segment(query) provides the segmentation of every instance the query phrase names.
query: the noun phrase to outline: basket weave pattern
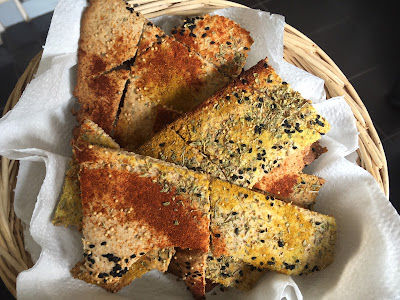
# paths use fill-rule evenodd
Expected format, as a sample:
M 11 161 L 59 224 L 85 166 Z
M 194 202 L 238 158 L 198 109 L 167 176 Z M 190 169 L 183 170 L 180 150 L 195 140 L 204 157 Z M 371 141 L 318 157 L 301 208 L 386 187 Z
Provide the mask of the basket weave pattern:
M 328 98 L 338 96 L 343 96 L 351 108 L 354 115 L 359 134 L 358 164 L 372 174 L 387 197 L 389 193 L 388 173 L 386 159 L 381 142 L 370 117 L 361 99 L 346 77 L 327 54 L 311 40 L 293 27 L 286 24 L 284 34 L 284 60 L 321 78 L 325 81 L 325 90 Z M 1 157 L 0 188 L 0 276 L 9 291 L 16 297 L 16 277 L 22 271 L 32 267 L 32 262 L 29 255 L 25 250 L 23 239 L 23 230 L 21 222 L 15 215 L 13 207 L 13 191 L 15 187 L 18 168 L 18 162 Z M 169 14 L 182 15 L 200 15 L 220 8 L 231 7 L 246 7 L 239 4 L 223 0 L 165 0 L 161 1 L 149 0 L 136 0 L 127 2 L 134 5 L 136 10 L 141 12 L 148 18 Z M 17 83 L 7 102 L 3 115 L 15 106 L 27 84 L 33 79 L 40 61 L 41 53 L 39 53 L 31 62 Z

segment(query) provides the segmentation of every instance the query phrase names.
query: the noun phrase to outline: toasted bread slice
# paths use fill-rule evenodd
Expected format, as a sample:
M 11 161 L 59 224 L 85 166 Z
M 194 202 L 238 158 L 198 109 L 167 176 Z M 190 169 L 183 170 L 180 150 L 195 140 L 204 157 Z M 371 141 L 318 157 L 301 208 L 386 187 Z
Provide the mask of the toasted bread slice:
M 82 200 L 84 247 L 86 258 L 84 264 L 79 266 L 78 278 L 91 282 L 104 282 L 108 289 L 114 291 L 118 289 L 121 276 L 126 273 L 139 258 L 151 250 L 175 247 L 187 248 L 209 252 L 209 200 L 208 177 L 185 169 L 127 152 L 104 148 L 93 145 L 75 144 L 74 151 L 77 161 L 81 166 L 79 174 Z
M 228 82 L 229 78 L 223 75 L 211 64 L 201 58 L 198 54 L 191 52 L 183 45 L 170 37 L 166 36 L 161 38 L 157 43 L 143 52 L 138 54 L 131 69 L 132 74 L 122 109 L 115 130 L 115 138 L 121 146 L 134 149 L 150 138 L 155 118 L 157 105 L 162 105 L 183 112 L 188 111 L 210 96 Z
M 111 70 L 135 56 L 145 20 L 146 19 L 123 1 L 119 0 L 90 0 L 88 6 L 85 10 L 82 17 L 78 54 L 78 84 L 80 78 L 91 76 L 99 75 Z
M 91 120 L 102 128 L 107 134 L 111 134 L 116 120 L 120 103 L 123 96 L 123 93 L 129 77 L 129 70 L 122 69 L 99 75 L 81 78 L 78 81 L 74 93 L 80 104 L 80 108 L 77 114 L 78 123 L 82 123 L 86 119 Z
M 222 181 L 213 181 L 211 185 L 210 201 L 211 205 L 211 252 L 213 257 L 231 256 L 257 268 L 265 268 L 289 275 L 296 275 L 308 273 L 323 269 L 333 261 L 334 253 L 334 244 L 336 237 L 336 223 L 334 218 L 304 209 L 279 200 L 268 199 L 265 195 Z
M 52 223 L 57 226 L 64 226 L 66 227 L 71 225 L 76 226 L 80 231 L 82 226 L 82 208 L 80 194 L 80 188 L 78 176 L 79 166 L 73 156 L 68 169 L 67 170 L 62 193 L 60 200 L 57 206 Z M 89 120 L 85 120 L 81 126 L 76 128 L 74 135 L 76 140 L 80 142 L 84 142 L 114 149 L 119 149 L 119 145 L 96 124 Z
M 205 16 L 186 19 L 181 27 L 172 29 L 172 34 L 177 40 L 181 42 L 213 64 L 226 75 L 230 77 L 237 77 L 241 72 L 245 64 L 247 56 L 253 41 L 249 32 L 238 25 L 237 23 L 222 16 L 214 15 L 215 16 L 205 15 Z
M 303 99 L 300 94 L 292 90 L 287 83 L 283 82 L 271 67 L 263 60 L 236 79 L 192 111 L 168 126 L 177 132 L 185 141 L 201 151 L 215 164 L 219 164 L 224 174 L 233 182 L 239 185 L 251 188 L 266 174 L 282 166 L 283 161 L 288 157 L 304 150 L 316 141 L 329 130 L 330 126 L 316 111 L 308 100 Z

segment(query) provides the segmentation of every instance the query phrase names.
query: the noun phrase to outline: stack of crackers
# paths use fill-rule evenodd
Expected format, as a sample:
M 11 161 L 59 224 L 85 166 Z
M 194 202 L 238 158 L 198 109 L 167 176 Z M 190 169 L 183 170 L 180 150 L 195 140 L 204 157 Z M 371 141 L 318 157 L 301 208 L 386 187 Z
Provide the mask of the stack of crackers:
M 302 173 L 303 168 L 327 150 L 319 146 L 318 139 L 330 129 L 329 123 L 315 111 L 311 104 L 279 77 L 265 59 L 245 72 L 243 68 L 253 40 L 249 32 L 225 17 L 206 15 L 187 19 L 168 34 L 145 18 L 130 5 L 120 0 L 91 0 L 82 17 L 81 34 L 78 53 L 78 76 L 75 94 L 81 107 L 76 114 L 80 126 L 74 130 L 73 155 L 53 221 L 55 225 L 74 226 L 83 233 L 84 259 L 70 271 L 75 277 L 115 293 L 150 270 L 169 272 L 183 279 L 195 298 L 202 299 L 208 290 L 219 284 L 244 290 L 250 290 L 268 270 L 290 275 L 308 274 L 324 268 L 333 261 L 336 227 L 335 218 L 312 211 L 319 190 L 325 181 L 321 178 Z

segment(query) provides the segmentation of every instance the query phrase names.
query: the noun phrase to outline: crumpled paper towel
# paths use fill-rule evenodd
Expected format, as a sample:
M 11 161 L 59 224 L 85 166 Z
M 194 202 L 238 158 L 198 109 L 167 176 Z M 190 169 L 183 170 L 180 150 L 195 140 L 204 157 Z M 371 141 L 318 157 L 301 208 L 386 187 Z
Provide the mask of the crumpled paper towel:
M 61 191 L 65 171 L 72 151 L 69 145 L 72 129 L 76 124 L 70 110 L 76 101 L 72 95 L 76 73 L 76 52 L 79 38 L 80 16 L 86 4 L 85 0 L 60 0 L 55 10 L 38 72 L 35 79 L 29 84 L 15 108 L 0 120 L 0 155 L 21 160 L 15 196 L 15 212 L 26 226 L 25 245 L 36 263 L 34 267 L 20 274 L 17 279 L 17 297 L 21 299 L 192 299 L 182 282 L 177 282 L 174 276 L 151 271 L 116 294 L 111 294 L 98 287 L 72 278 L 69 271 L 82 257 L 81 235 L 73 228 L 55 227 L 50 223 Z M 207 296 L 212 299 L 307 299 L 399 299 L 400 267 L 400 217 L 383 194 L 370 174 L 345 158 L 357 149 L 357 132 L 352 111 L 341 96 L 326 102 L 322 80 L 283 61 L 283 37 L 284 17 L 250 9 L 224 9 L 214 12 L 233 19 L 251 32 L 255 41 L 247 62 L 247 68 L 266 56 L 281 77 L 304 96 L 314 102 L 317 109 L 332 124 L 332 129 L 320 142 L 330 150 L 307 168 L 308 171 L 328 180 L 320 192 L 316 211 L 335 216 L 338 225 L 337 254 L 334 262 L 327 268 L 312 275 L 295 277 L 269 272 L 252 291 L 244 293 L 230 288 L 223 293 L 218 290 Z M 167 30 L 180 19 L 176 17 L 160 17 L 152 21 Z

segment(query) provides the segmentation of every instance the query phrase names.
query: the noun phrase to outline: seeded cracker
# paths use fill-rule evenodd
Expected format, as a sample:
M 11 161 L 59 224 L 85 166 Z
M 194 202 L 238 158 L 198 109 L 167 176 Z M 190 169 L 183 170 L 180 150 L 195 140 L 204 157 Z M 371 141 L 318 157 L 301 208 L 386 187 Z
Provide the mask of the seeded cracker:
M 209 245 L 209 224 L 208 179 L 187 170 L 130 153 L 94 146 L 75 145 L 74 149 L 77 160 L 81 165 L 80 175 L 80 182 L 82 193 L 84 248 L 86 255 L 85 265 L 79 267 L 81 273 L 86 275 L 78 278 L 85 279 L 88 273 L 92 272 L 92 281 L 106 281 L 109 285 L 109 289 L 114 290 L 114 286 L 119 285 L 121 269 L 124 275 L 135 261 L 152 249 L 162 249 L 170 247 L 176 247 L 196 249 L 207 253 Z
M 258 268 L 265 268 L 289 275 L 307 274 L 321 269 L 333 261 L 333 248 L 336 235 L 336 224 L 334 218 L 326 216 L 288 204 L 279 200 L 269 200 L 263 195 L 223 181 L 213 181 L 211 187 L 211 252 L 213 257 L 231 256 L 242 260 L 246 263 Z
M 315 110 L 309 101 L 304 99 L 299 93 L 292 90 L 288 84 L 283 82 L 265 59 L 233 81 L 194 110 L 170 125 L 186 142 L 203 152 L 213 162 L 220 165 L 224 174 L 234 183 L 251 188 L 265 175 L 274 169 L 280 167 L 285 158 L 310 146 L 329 130 L 330 126 Z
M 145 51 L 138 54 L 131 69 L 132 74 L 122 109 L 115 130 L 115 137 L 121 146 L 134 149 L 150 138 L 156 114 L 156 107 L 162 105 L 183 112 L 188 111 L 210 96 L 228 82 L 229 78 L 223 75 L 212 65 L 195 53 L 190 51 L 183 45 L 170 37 L 166 36 Z
M 205 16 L 186 19 L 181 27 L 172 29 L 172 34 L 176 39 L 184 44 L 194 51 L 198 53 L 208 61 L 216 66 L 221 72 L 230 77 L 235 78 L 240 74 L 245 64 L 247 56 L 253 41 L 249 32 L 238 25 L 237 23 L 222 16 L 214 15 L 215 16 L 205 15 Z

